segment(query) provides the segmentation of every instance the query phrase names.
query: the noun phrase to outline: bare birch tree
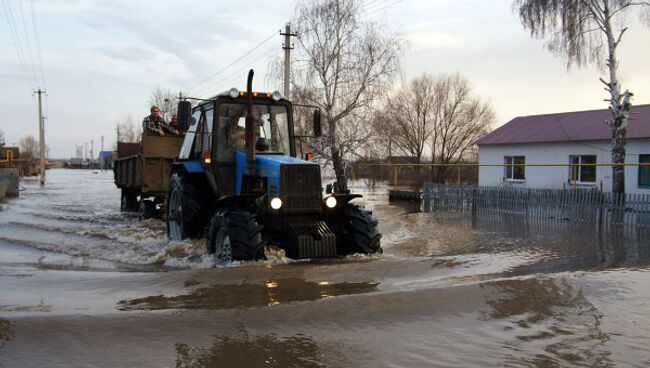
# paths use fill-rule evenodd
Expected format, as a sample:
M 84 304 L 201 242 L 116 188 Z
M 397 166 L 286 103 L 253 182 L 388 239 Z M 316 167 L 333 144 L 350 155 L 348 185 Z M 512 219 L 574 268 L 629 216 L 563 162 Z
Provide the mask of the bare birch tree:
M 532 37 L 543 38 L 548 37 L 547 46 L 551 52 L 566 58 L 568 68 L 573 65 L 580 66 L 589 63 L 593 63 L 601 67 L 606 66 L 609 76 L 607 80 L 600 79 L 609 95 L 608 102 L 612 117 L 609 123 L 612 129 L 612 162 L 616 164 L 624 164 L 626 154 L 626 132 L 630 113 L 632 93 L 622 88 L 618 75 L 619 60 L 617 54 L 618 47 L 627 29 L 624 15 L 636 9 L 643 15 L 648 15 L 650 2 L 630 0 L 514 0 L 513 7 L 518 13 L 525 29 L 530 30 Z M 613 166 L 613 191 L 617 193 L 625 193 L 624 166 Z
M 331 162 L 335 172 L 338 187 L 345 191 L 347 187 L 345 175 L 346 160 L 372 137 L 372 129 L 369 129 L 374 103 L 399 69 L 400 57 L 402 53 L 402 41 L 397 35 L 388 33 L 385 25 L 360 19 L 362 2 L 358 0 L 303 0 L 297 7 L 298 18 L 296 22 L 298 37 L 297 56 L 292 65 L 292 94 L 294 101 L 316 105 L 321 108 L 325 138 L 315 143 L 319 153 Z

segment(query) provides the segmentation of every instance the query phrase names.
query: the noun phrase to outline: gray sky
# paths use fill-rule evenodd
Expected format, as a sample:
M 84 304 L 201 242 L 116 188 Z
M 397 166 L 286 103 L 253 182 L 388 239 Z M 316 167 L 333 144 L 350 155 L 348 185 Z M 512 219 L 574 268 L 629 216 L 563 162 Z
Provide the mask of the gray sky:
M 234 87 L 243 88 L 247 69 L 253 67 L 256 71 L 256 90 L 280 90 L 278 83 L 264 78 L 270 60 L 282 56 L 280 29 L 294 17 L 295 0 L 255 1 L 152 1 L 33 0 L 46 86 L 48 95 L 45 99 L 46 137 L 54 159 L 74 156 L 75 145 L 94 140 L 97 152 L 101 135 L 105 136 L 105 146 L 110 147 L 115 138 L 115 125 L 130 113 L 137 124 L 148 112 L 148 100 L 153 86 L 192 92 L 193 96 L 204 97 Z M 382 19 L 411 43 L 403 60 L 403 79 L 409 79 L 424 73 L 461 73 L 470 80 L 480 96 L 491 101 L 497 113 L 498 126 L 517 116 L 566 111 L 606 108 L 606 93 L 598 80 L 603 73 L 594 67 L 566 70 L 564 61 L 545 50 L 543 41 L 530 38 L 511 9 L 511 1 L 435 0 L 369 0 L 363 15 L 367 19 Z M 18 58 L 7 15 L 10 6 L 27 63 L 39 68 L 29 0 L 1 0 L 3 4 L 3 20 L 0 24 L 0 128 L 6 133 L 8 145 L 28 134 L 38 135 L 37 106 L 32 90 L 44 83 L 25 75 Z M 634 104 L 650 104 L 650 31 L 630 16 L 631 26 L 620 47 L 620 72 L 624 87 L 635 93 Z M 210 78 L 243 54 L 266 39 L 265 43 L 240 62 Z

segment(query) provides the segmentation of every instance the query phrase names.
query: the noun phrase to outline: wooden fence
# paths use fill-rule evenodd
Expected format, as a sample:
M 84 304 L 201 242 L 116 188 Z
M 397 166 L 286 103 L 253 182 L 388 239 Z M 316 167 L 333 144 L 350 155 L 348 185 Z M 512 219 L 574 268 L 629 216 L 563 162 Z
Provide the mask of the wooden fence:
M 583 223 L 605 224 L 650 228 L 650 194 L 628 194 L 606 193 L 591 189 L 573 190 L 536 189 L 502 187 L 488 187 L 462 186 L 425 183 L 423 194 L 423 212 L 430 212 L 444 211 L 449 212 L 468 212 L 475 216 L 483 211 L 504 213 L 531 218 L 568 221 Z

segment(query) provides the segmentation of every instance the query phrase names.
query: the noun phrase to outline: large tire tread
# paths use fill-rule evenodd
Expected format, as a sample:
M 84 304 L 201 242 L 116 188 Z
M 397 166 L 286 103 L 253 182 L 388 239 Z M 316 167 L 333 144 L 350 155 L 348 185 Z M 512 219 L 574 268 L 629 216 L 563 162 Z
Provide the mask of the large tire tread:
M 382 251 L 380 244 L 381 235 L 377 229 L 378 222 L 372 216 L 372 212 L 358 205 L 352 204 L 346 204 L 344 211 L 346 222 L 345 226 L 348 234 L 347 242 L 347 253 L 358 252 L 368 254 L 381 253 Z
M 261 235 L 262 228 L 257 222 L 254 214 L 240 210 L 223 210 L 217 212 L 213 217 L 210 223 L 207 242 L 207 253 L 216 253 L 216 238 L 220 228 L 223 226 L 228 226 L 231 245 L 232 260 L 237 261 L 243 261 L 265 259 L 264 250 L 265 243 Z
M 203 235 L 206 224 L 203 216 L 205 209 L 200 199 L 204 198 L 208 194 L 200 181 L 187 175 L 179 174 L 173 174 L 169 182 L 168 200 L 173 190 L 179 190 L 182 194 L 182 212 L 183 210 L 182 238 L 195 238 Z M 168 203 L 167 207 L 170 211 Z

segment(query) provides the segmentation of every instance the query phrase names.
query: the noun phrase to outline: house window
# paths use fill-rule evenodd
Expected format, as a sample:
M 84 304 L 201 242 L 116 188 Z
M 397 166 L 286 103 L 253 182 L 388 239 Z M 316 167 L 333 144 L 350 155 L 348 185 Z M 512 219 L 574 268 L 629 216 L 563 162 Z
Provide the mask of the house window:
M 505 180 L 525 180 L 525 166 L 514 166 L 517 165 L 525 165 L 525 156 L 504 156 L 504 164 L 506 165 L 504 168 L 504 174 Z
M 580 166 L 569 166 L 569 182 L 573 182 L 575 177 L 578 183 L 596 183 L 596 166 L 594 166 L 597 162 L 596 155 L 583 155 L 579 156 L 570 156 L 570 164 Z
M 638 171 L 638 184 L 639 188 L 646 188 L 650 189 L 650 166 L 639 166 Z M 650 154 L 643 154 L 639 156 L 639 163 L 650 164 Z

